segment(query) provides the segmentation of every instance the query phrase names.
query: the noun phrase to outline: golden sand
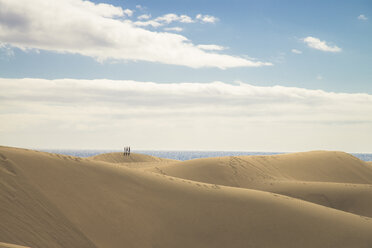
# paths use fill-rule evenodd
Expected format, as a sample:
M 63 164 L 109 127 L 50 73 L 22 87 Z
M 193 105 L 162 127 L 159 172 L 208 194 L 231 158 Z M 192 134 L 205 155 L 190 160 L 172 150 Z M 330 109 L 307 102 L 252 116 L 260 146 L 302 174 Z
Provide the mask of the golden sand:
M 101 248 L 142 247 L 281 247 L 285 248 L 296 247 L 372 247 L 372 171 L 372 166 L 346 153 L 320 151 L 269 156 L 247 156 L 198 159 L 182 162 L 138 154 L 125 157 L 120 153 L 105 154 L 89 158 L 81 158 L 0 146 L 0 243 L 0 247 L 15 247 L 19 245 L 33 247 L 97 247 Z

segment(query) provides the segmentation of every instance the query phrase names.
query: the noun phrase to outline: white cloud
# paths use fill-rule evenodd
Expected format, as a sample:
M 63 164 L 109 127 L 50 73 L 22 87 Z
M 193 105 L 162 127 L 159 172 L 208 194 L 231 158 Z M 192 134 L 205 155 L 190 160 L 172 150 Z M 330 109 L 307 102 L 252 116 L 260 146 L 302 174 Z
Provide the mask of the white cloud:
M 14 57 L 14 52 L 12 48 L 8 45 L 4 44 L 0 42 L 0 58 L 4 58 L 8 59 L 12 57 Z
M 100 16 L 109 18 L 114 17 L 121 17 L 125 15 L 131 15 L 132 11 L 128 9 L 124 10 L 120 7 L 116 7 L 112 5 L 103 3 L 96 4 L 92 2 L 88 1 L 74 1 L 68 0 L 73 7 L 83 9 L 87 12 L 92 12 L 92 14 L 95 14 Z M 5 7 L 8 3 L 9 5 L 9 0 L 7 1 L 1 1 L 4 3 L 5 2 Z M 20 2 L 15 5 L 11 5 L 9 6 L 14 7 L 22 3 Z M 48 6 L 44 6 L 47 7 L 53 7 L 50 5 Z M 38 3 L 36 0 L 35 4 L 37 5 Z
M 316 79 L 318 80 L 322 80 L 323 78 L 323 76 L 321 75 L 317 75 Z
M 179 32 L 183 31 L 183 28 L 179 27 L 168 27 L 163 29 L 166 31 L 172 31 Z
M 341 50 L 342 49 L 336 46 L 337 45 L 332 46 L 328 45 L 326 41 L 321 41 L 320 39 L 313 37 L 309 36 L 303 39 L 302 40 L 310 47 L 319 50 L 329 52 L 340 52 Z
M 61 79 L 57 80 L 35 79 L 0 79 L 0 133 L 2 144 L 17 145 L 30 139 L 28 144 L 35 146 L 53 147 L 62 145 L 66 147 L 89 148 L 89 144 L 96 144 L 100 148 L 120 146 L 123 141 L 139 146 L 155 149 L 200 149 L 204 148 L 215 149 L 272 149 L 277 150 L 320 149 L 327 145 L 329 149 L 352 149 L 356 150 L 360 147 L 371 150 L 371 141 L 372 115 L 372 95 L 337 93 L 282 86 L 262 87 L 241 83 L 233 85 L 221 82 L 203 83 L 182 83 L 178 84 L 130 81 Z M 345 135 L 352 132 L 351 137 Z
M 302 51 L 296 49 L 292 49 L 291 52 L 297 54 L 302 54 Z
M 145 14 L 138 17 L 139 20 L 149 20 L 147 21 L 140 21 L 134 22 L 135 25 L 140 26 L 147 26 L 158 27 L 170 24 L 174 22 L 187 23 L 194 23 L 198 20 L 204 23 L 213 23 L 219 20 L 215 17 L 207 15 L 203 15 L 199 14 L 196 16 L 195 20 L 190 17 L 191 16 L 185 15 L 178 15 L 173 13 L 169 13 L 164 15 L 163 15 L 150 20 L 148 19 L 152 16 Z
M 360 15 L 356 18 L 359 20 L 365 21 L 369 19 L 363 14 Z
M 133 22 L 133 24 L 140 27 L 144 27 L 151 26 L 155 28 L 162 26 L 163 26 L 163 24 L 153 20 L 150 20 L 146 21 L 139 21 Z
M 152 17 L 150 16 L 152 15 L 146 14 L 144 14 L 139 16 L 138 15 L 137 19 L 142 20 L 146 20 Z
M 162 16 L 155 18 L 154 21 L 160 22 L 164 23 L 169 24 L 173 22 L 191 23 L 195 22 L 188 16 L 186 15 L 179 15 L 171 13 L 170 14 L 166 14 Z
M 133 11 L 129 9 L 126 9 L 122 12 L 125 13 L 128 17 L 129 15 L 129 17 L 133 15 Z
M 162 16 L 156 18 L 152 20 L 148 20 L 151 17 L 148 15 L 143 15 L 139 17 L 137 18 L 141 20 L 146 20 L 148 21 L 138 21 L 134 22 L 134 25 L 143 27 L 146 26 L 151 26 L 155 28 L 173 23 L 174 22 L 188 23 L 192 23 L 194 22 L 189 16 L 185 15 L 179 15 L 171 13 L 170 14 L 166 14 Z
M 48 0 L 35 0 L 31 1 L 25 0 L 0 0 L 0 40 L 4 43 L 23 49 L 36 49 L 52 51 L 63 53 L 73 53 L 92 57 L 100 61 L 109 59 L 118 60 L 138 60 L 186 66 L 194 68 L 209 67 L 227 68 L 234 67 L 251 67 L 264 66 L 273 64 L 256 61 L 252 61 L 239 57 L 209 52 L 200 49 L 185 37 L 175 33 L 153 32 L 137 27 L 129 20 L 122 19 L 128 14 L 122 8 L 107 4 L 95 4 L 89 1 L 75 0 L 52 1 Z M 188 18 L 182 15 L 175 18 L 179 21 L 187 22 Z M 173 20 L 175 16 L 166 16 L 165 22 Z M 146 22 L 136 22 L 136 25 L 148 25 Z M 154 22 L 149 25 L 157 26 Z
M 179 16 L 175 14 L 171 13 L 172 14 L 167 14 L 156 18 L 155 20 L 154 18 L 155 21 L 168 23 L 168 24 L 172 22 L 177 21 L 179 20 Z
M 218 18 L 214 17 L 215 16 L 205 15 L 199 14 L 196 16 L 196 20 L 197 19 L 205 23 L 214 23 L 218 21 Z
M 214 50 L 218 51 L 225 50 L 226 48 L 222 46 L 210 44 L 211 45 L 198 45 L 197 47 L 204 50 Z

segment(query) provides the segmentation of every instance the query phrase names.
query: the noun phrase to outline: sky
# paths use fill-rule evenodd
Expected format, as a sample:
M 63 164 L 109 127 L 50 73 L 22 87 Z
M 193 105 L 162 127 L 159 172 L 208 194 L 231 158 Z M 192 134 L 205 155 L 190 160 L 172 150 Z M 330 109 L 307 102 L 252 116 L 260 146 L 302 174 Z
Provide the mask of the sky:
M 277 151 L 281 152 L 315 150 L 340 150 L 350 152 L 372 152 L 372 48 L 372 1 L 241 1 L 191 0 L 187 1 L 77 0 L 0 0 L 0 145 L 34 148 L 64 149 L 118 149 L 129 144 L 136 149 L 169 150 Z

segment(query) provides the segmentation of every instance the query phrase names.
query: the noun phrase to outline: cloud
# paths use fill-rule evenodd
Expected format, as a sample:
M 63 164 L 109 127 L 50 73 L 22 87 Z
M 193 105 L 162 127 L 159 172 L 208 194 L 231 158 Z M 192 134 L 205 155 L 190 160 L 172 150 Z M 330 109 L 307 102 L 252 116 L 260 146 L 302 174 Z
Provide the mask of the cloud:
M 39 0 L 30 1 L 26 0 L 0 0 L 0 40 L 4 43 L 24 50 L 31 49 L 37 49 L 57 52 L 78 54 L 95 58 L 100 61 L 108 60 L 141 61 L 158 62 L 166 64 L 179 65 L 195 68 L 208 67 L 215 67 L 223 69 L 234 67 L 254 67 L 272 65 L 271 63 L 254 61 L 235 56 L 207 52 L 199 48 L 185 37 L 178 34 L 161 32 L 153 32 L 134 25 L 147 25 L 146 21 L 134 23 L 126 18 L 130 13 L 122 8 L 107 4 L 96 4 L 89 1 L 75 0 L 63 0 L 59 1 Z M 162 18 L 165 23 L 176 19 L 181 22 L 189 22 L 188 16 L 169 15 Z M 155 26 L 159 24 L 154 22 L 149 24 Z
M 138 15 L 137 19 L 142 20 L 146 20 L 152 17 L 150 16 L 152 15 L 146 14 L 144 14 L 139 16 Z
M 197 47 L 204 50 L 214 50 L 218 51 L 225 50 L 226 48 L 222 46 L 216 45 L 210 44 L 212 45 L 198 45 Z
M 8 45 L 0 43 L 0 59 L 4 59 L 2 58 L 8 59 L 12 57 L 14 57 L 14 52 L 12 48 Z
M 183 28 L 179 27 L 168 27 L 163 29 L 166 31 L 172 31 L 179 32 L 183 31 Z
M 128 17 L 129 15 L 129 17 L 133 15 L 133 11 L 129 9 L 126 9 L 122 12 L 125 13 Z
M 133 81 L 60 79 L 56 80 L 36 79 L 9 79 L 1 78 L 0 83 L 0 134 L 3 144 L 32 137 L 30 144 L 42 145 L 43 139 L 50 146 L 62 143 L 66 146 L 75 144 L 79 147 L 95 142 L 103 148 L 114 144 L 120 146 L 124 138 L 128 143 L 148 145 L 154 149 L 171 148 L 173 144 L 178 144 L 174 148 L 208 148 L 241 149 L 249 145 L 256 148 L 268 148 L 267 144 L 277 144 L 276 149 L 303 149 L 308 144 L 313 144 L 320 148 L 325 144 L 335 144 L 331 149 L 336 149 L 345 133 L 352 133 L 354 137 L 347 137 L 344 144 L 355 149 L 365 140 L 365 144 L 370 145 L 372 122 L 372 95 L 337 93 L 299 88 L 278 86 L 263 87 L 242 83 L 232 85 L 222 82 L 200 83 L 162 83 Z M 292 142 L 293 146 L 285 145 Z
M 138 17 L 138 19 L 143 20 L 147 20 L 149 21 L 139 21 L 133 23 L 137 26 L 147 26 L 158 27 L 170 24 L 174 22 L 187 23 L 191 23 L 196 22 L 189 17 L 190 16 L 184 15 L 179 15 L 171 13 L 170 14 L 166 14 L 162 16 L 160 16 L 152 20 L 148 20 L 151 17 L 148 15 L 142 15 Z
M 185 15 L 179 15 L 171 13 L 169 14 L 168 14 L 155 18 L 154 21 L 161 22 L 168 24 L 175 22 L 190 23 L 194 22 L 189 16 Z
M 292 49 L 291 52 L 297 54 L 302 54 L 302 51 L 296 49 Z
M 321 75 L 317 75 L 316 79 L 318 80 L 322 80 L 323 78 L 323 76 Z
M 332 46 L 328 45 L 326 41 L 321 41 L 320 39 L 313 37 L 309 36 L 303 39 L 302 40 L 310 47 L 319 50 L 329 52 L 341 52 L 341 48 L 337 47 L 336 45 Z
M 109 18 L 112 17 L 121 17 L 125 15 L 125 14 L 129 16 L 132 14 L 132 11 L 128 9 L 124 10 L 120 7 L 115 7 L 115 6 L 103 3 L 95 4 L 89 1 L 74 1 L 76 2 L 71 1 L 72 4 L 79 8 L 85 9 L 87 12 L 91 12 L 100 16 Z
M 215 16 L 205 15 L 199 14 L 196 16 L 196 20 L 197 19 L 205 23 L 214 23 L 218 21 L 218 18 L 214 17 Z
M 363 14 L 361 14 L 356 18 L 359 20 L 365 21 L 369 19 Z
M 155 28 L 162 26 L 163 26 L 163 24 L 153 20 L 150 20 L 146 21 L 139 21 L 133 22 L 133 24 L 140 27 L 144 27 L 151 26 Z
M 203 23 L 212 23 L 217 22 L 218 18 L 211 16 L 198 14 L 194 20 L 190 16 L 186 15 L 178 15 L 173 13 L 169 13 L 155 18 L 149 21 L 150 15 L 142 15 L 137 18 L 140 20 L 149 20 L 147 21 L 140 21 L 134 22 L 135 25 L 143 27 L 144 26 L 151 26 L 155 28 L 166 25 L 168 25 L 174 22 L 177 22 L 189 24 L 190 23 L 194 23 L 199 20 Z
M 94 106 L 106 107 L 113 113 L 121 113 L 123 108 L 130 106 L 133 113 L 139 111 L 136 115 L 144 118 L 155 113 L 163 113 L 169 117 L 173 113 L 197 113 L 201 116 L 217 116 L 234 117 L 245 116 L 249 118 L 259 118 L 263 115 L 275 119 L 284 117 L 301 121 L 311 121 L 316 116 L 322 116 L 321 121 L 327 120 L 344 121 L 355 119 L 372 122 L 372 116 L 368 114 L 372 109 L 372 95 L 364 94 L 352 94 L 327 92 L 320 90 L 311 90 L 300 88 L 279 86 L 261 87 L 239 82 L 233 85 L 218 81 L 209 83 L 163 83 L 99 79 L 95 80 L 63 79 L 52 80 L 32 78 L 18 79 L 12 79 L 0 78 L 0 97 L 3 109 L 10 106 L 24 108 L 26 114 L 31 110 L 41 113 L 45 109 L 53 109 L 57 106 L 71 110 L 75 106 L 80 106 L 82 110 L 86 107 L 92 107 L 92 115 L 99 114 L 99 110 L 95 111 Z M 327 117 L 328 111 L 332 111 L 332 116 Z M 310 110 L 313 116 L 308 116 Z M 37 106 L 42 107 L 39 112 Z M 14 108 L 8 108 L 6 112 Z

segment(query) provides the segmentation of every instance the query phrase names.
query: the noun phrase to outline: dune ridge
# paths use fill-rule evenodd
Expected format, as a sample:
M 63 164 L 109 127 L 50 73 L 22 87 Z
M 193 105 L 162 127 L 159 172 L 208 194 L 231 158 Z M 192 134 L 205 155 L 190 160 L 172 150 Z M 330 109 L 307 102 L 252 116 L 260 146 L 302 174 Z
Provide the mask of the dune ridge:
M 135 164 L 144 162 L 131 162 L 132 168 L 125 165 L 131 163 L 102 161 L 92 158 L 85 159 L 74 157 L 6 147 L 0 147 L 1 158 L 0 162 L 1 190 L 1 200 L 7 202 L 1 213 L 11 225 L 0 225 L 0 242 L 36 247 L 203 247 L 372 247 L 372 219 L 271 192 L 240 187 L 225 186 L 215 183 L 206 183 L 174 176 L 166 175 L 175 166 L 181 166 L 179 162 L 166 163 L 159 161 L 155 167 L 153 162 L 147 162 L 152 165 L 135 170 Z M 349 182 L 362 181 L 364 186 L 368 186 L 369 174 L 361 175 L 365 172 L 355 171 Z M 36 225 L 43 229 L 51 228 L 49 233 L 35 232 L 30 228 Z M 17 200 L 6 200 L 9 194 L 17 194 Z M 284 178 L 289 177 L 282 171 L 274 172 Z M 70 229 L 68 235 L 61 231 L 66 227 Z M 62 228 L 53 232 L 54 224 Z M 5 214 L 4 209 L 12 209 L 10 214 Z M 35 199 L 41 206 L 34 203 L 29 198 Z M 18 218 L 25 215 L 30 218 Z M 67 242 L 81 242 L 72 244 Z M 267 179 L 272 180 L 273 175 Z M 44 218 L 48 223 L 43 223 Z
M 112 152 L 114 153 L 109 153 L 101 154 L 94 156 L 90 157 L 90 159 L 94 160 L 107 162 L 112 163 L 136 163 L 151 162 L 155 162 L 159 163 L 160 162 L 174 162 L 178 160 L 176 160 L 161 158 L 149 155 L 143 154 L 131 153 L 131 155 L 129 156 L 123 156 L 123 153 L 119 152 Z
M 289 196 L 345 211 L 366 216 L 372 217 L 372 209 L 368 206 L 372 206 L 372 171 L 370 166 L 365 162 L 349 154 L 343 152 L 314 151 L 308 152 L 262 156 L 234 156 L 204 159 L 198 159 L 166 165 L 149 168 L 147 170 L 172 176 L 198 181 L 228 186 L 255 189 Z

